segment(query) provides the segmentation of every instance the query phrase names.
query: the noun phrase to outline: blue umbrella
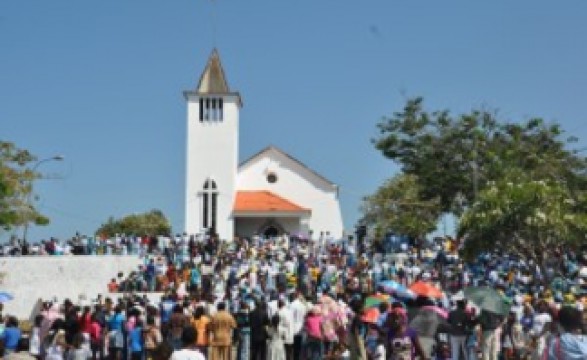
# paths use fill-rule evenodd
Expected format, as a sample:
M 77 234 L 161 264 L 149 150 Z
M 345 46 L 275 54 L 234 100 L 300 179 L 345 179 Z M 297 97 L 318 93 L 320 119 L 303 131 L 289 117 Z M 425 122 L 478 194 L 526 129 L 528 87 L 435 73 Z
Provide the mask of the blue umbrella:
M 412 291 L 411 291 L 403 285 L 392 280 L 387 280 L 379 283 L 378 286 L 382 287 L 385 291 L 386 292 L 390 293 L 402 298 L 411 298 L 415 297 Z
M 0 303 L 4 303 L 10 301 L 14 299 L 14 297 L 10 294 L 6 292 L 0 292 Z

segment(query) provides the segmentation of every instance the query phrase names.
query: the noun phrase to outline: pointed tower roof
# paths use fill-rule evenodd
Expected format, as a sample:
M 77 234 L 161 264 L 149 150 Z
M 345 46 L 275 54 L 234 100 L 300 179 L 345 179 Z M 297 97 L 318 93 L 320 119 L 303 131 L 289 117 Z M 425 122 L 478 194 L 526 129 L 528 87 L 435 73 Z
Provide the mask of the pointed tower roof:
M 227 82 L 217 49 L 213 49 L 205 69 L 200 78 L 196 91 L 201 94 L 221 94 L 230 93 L 229 87 Z
M 242 107 L 242 100 L 239 93 L 234 91 L 230 91 L 220 59 L 219 53 L 216 48 L 214 48 L 208 60 L 206 67 L 201 75 L 196 90 L 184 91 L 184 96 L 187 100 L 190 96 L 213 95 L 229 95 L 237 97 L 238 104 Z

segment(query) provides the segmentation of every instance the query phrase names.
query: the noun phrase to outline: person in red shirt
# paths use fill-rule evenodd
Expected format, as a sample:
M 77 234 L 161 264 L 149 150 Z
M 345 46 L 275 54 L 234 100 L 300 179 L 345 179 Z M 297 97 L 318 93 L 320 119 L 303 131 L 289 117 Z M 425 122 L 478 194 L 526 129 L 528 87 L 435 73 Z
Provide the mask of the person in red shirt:
M 83 312 L 79 319 L 79 323 L 80 329 L 83 333 L 90 334 L 91 322 L 91 310 L 89 306 L 85 306 L 83 310 Z
M 169 262 L 168 265 L 167 271 L 166 272 L 166 276 L 169 283 L 175 283 L 177 276 L 177 272 L 173 263 Z
M 102 343 L 102 328 L 99 322 L 97 312 L 91 315 L 91 319 L 89 327 L 90 344 L 93 357 L 91 358 L 96 359 L 103 358 L 102 353 L 103 344 Z
M 118 291 L 118 285 L 115 278 L 112 278 L 110 283 L 106 286 L 108 286 L 108 290 L 110 293 L 114 293 Z

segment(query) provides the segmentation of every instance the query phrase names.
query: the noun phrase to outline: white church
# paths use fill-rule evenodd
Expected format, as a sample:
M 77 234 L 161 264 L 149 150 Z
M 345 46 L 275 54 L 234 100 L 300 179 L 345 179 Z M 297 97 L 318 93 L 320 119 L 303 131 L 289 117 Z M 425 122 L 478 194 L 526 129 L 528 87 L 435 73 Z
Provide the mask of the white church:
M 184 96 L 187 102 L 187 149 L 185 230 L 189 234 L 198 234 L 208 230 L 218 234 L 221 239 L 231 240 L 235 237 L 249 237 L 254 235 L 275 236 L 285 234 L 317 237 L 322 233 L 337 238 L 343 237 L 343 223 L 338 198 L 338 186 L 305 165 L 297 159 L 274 146 L 268 146 L 249 158 L 239 163 L 239 115 L 242 104 L 241 95 L 229 88 L 218 52 L 214 50 L 211 55 L 195 90 L 185 91 Z

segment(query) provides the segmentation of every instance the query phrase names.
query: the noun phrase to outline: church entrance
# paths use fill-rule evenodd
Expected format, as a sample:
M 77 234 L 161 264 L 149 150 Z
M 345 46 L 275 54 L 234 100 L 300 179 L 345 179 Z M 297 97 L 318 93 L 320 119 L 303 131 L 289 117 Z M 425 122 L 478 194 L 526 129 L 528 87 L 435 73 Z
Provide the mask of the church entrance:
M 258 233 L 266 238 L 271 238 L 280 236 L 284 234 L 285 232 L 282 226 L 275 221 L 274 220 L 270 220 L 266 222 L 260 228 L 258 232 Z
M 271 225 L 265 229 L 265 230 L 263 234 L 265 238 L 272 238 L 281 235 L 280 231 L 275 226 Z

